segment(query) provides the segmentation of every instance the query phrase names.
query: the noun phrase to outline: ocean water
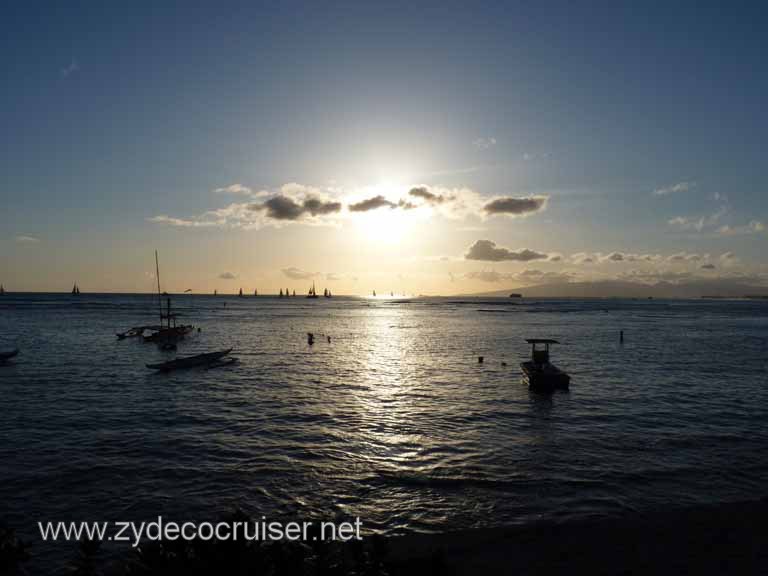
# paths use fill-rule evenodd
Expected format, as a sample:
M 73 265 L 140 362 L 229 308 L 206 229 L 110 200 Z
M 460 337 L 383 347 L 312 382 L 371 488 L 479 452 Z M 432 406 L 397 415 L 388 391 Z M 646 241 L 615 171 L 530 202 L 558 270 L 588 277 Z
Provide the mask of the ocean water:
M 8 295 L 0 298 L 0 349 L 17 346 L 23 351 L 12 364 L 0 368 L 0 517 L 32 545 L 33 563 L 71 555 L 74 545 L 41 543 L 35 522 L 66 520 L 216 520 L 236 507 L 255 517 L 305 519 L 362 518 L 364 533 L 402 534 L 526 523 L 539 519 L 558 520 L 765 497 L 768 468 L 768 301 L 417 299 L 303 298 L 176 296 L 174 307 L 201 330 L 179 346 L 179 355 L 232 347 L 239 363 L 230 367 L 159 374 L 144 365 L 174 356 L 132 339 L 118 342 L 114 332 L 156 321 L 156 297 L 145 295 Z M 548 396 L 531 393 L 520 381 L 519 362 L 530 354 L 525 337 L 556 337 L 551 360 L 572 375 L 571 391 Z M 316 333 L 315 346 L 307 345 L 306 332 Z

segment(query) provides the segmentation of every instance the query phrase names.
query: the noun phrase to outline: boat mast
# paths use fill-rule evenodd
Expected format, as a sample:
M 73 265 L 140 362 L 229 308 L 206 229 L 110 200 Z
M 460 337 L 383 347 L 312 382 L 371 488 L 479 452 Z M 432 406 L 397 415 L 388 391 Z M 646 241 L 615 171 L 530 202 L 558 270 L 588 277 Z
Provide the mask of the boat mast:
M 162 330 L 163 321 L 162 298 L 160 286 L 159 266 L 158 253 L 155 249 L 156 265 L 156 274 L 158 294 L 158 299 L 160 318 L 160 325 Z

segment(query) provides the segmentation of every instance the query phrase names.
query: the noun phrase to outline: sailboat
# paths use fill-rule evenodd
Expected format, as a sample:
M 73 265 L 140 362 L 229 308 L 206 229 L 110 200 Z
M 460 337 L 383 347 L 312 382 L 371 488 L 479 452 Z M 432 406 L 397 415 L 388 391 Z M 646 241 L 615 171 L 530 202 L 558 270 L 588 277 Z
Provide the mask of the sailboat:
M 71 293 L 73 295 L 79 295 L 80 293 L 80 289 L 76 282 L 73 286 Z
M 4 295 L 5 294 L 5 290 L 3 285 L 1 283 L 0 286 L 0 296 Z
M 316 295 L 315 285 L 313 281 L 313 284 L 307 296 L 305 297 L 314 299 L 318 298 L 317 293 Z
M 376 295 L 376 291 L 374 289 L 372 294 L 374 298 L 375 297 L 378 295 Z
M 176 320 L 177 315 L 171 313 L 171 300 L 168 296 L 166 300 L 166 309 L 164 313 L 162 300 L 163 295 L 167 296 L 167 293 L 161 292 L 159 270 L 159 263 L 157 251 L 155 251 L 156 261 L 156 271 L 160 324 L 159 329 L 148 335 L 143 337 L 144 342 L 157 342 L 163 344 L 163 346 L 174 346 L 176 341 L 184 338 L 185 335 L 192 331 L 194 327 L 191 325 L 176 325 Z
M 243 297 L 243 293 L 242 288 L 239 289 L 239 293 L 238 295 L 239 297 Z
M 279 292 L 279 297 L 282 298 L 283 296 L 283 291 L 281 288 Z
M 325 289 L 324 291 L 324 295 L 326 298 L 330 298 L 332 297 L 332 293 L 331 293 L 330 289 Z
M 256 288 L 254 291 L 254 296 L 258 296 L 258 291 Z
M 217 290 L 215 288 L 214 292 L 214 296 L 218 295 L 217 294 Z
M 296 295 L 296 293 L 294 289 L 292 295 L 294 298 Z

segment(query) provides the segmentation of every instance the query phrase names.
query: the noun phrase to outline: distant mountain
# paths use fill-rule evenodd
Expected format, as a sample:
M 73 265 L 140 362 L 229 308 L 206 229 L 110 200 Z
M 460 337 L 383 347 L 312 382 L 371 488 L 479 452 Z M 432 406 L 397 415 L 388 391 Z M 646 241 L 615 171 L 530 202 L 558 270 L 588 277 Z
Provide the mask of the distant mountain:
M 658 298 L 697 298 L 711 296 L 729 298 L 738 298 L 746 296 L 768 296 L 768 286 L 748 284 L 725 279 L 703 279 L 682 283 L 661 282 L 654 284 L 643 284 L 635 282 L 613 280 L 609 281 L 556 283 L 472 294 L 472 296 L 503 297 L 513 293 L 519 293 L 526 297 L 557 297 L 580 298 L 608 297 L 643 298 L 651 297 Z

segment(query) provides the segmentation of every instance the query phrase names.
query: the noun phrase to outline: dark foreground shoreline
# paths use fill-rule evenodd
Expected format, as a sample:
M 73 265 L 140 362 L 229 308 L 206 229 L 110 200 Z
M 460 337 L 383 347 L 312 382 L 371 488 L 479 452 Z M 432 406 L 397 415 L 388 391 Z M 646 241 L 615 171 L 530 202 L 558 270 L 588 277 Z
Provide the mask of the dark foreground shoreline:
M 196 542 L 167 545 L 150 544 L 139 551 L 126 552 L 125 557 L 103 562 L 97 543 L 74 545 L 74 558 L 60 567 L 40 567 L 32 560 L 23 560 L 25 553 L 6 532 L 0 546 L 0 575 L 39 573 L 89 575 L 201 575 L 205 574 L 334 575 L 348 574 L 369 575 L 428 574 L 444 576 L 485 574 L 643 574 L 768 574 L 768 551 L 764 536 L 768 531 L 768 497 L 755 501 L 628 515 L 618 518 L 571 521 L 562 523 L 543 522 L 511 527 L 467 530 L 434 535 L 417 534 L 391 538 L 369 537 L 360 542 L 336 543 L 292 543 Z M 26 549 L 34 557 L 34 545 Z
M 768 498 L 757 501 L 628 515 L 620 518 L 576 521 L 559 524 L 543 523 L 517 527 L 472 530 L 433 536 L 415 535 L 391 541 L 390 552 L 393 562 L 393 573 L 408 573 L 418 565 L 439 568 L 436 574 L 454 575 L 473 574 L 684 574 L 707 575 L 768 573 L 768 547 L 764 536 L 768 531 Z

